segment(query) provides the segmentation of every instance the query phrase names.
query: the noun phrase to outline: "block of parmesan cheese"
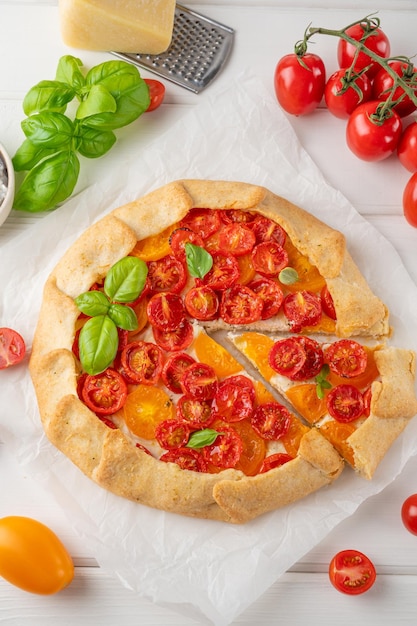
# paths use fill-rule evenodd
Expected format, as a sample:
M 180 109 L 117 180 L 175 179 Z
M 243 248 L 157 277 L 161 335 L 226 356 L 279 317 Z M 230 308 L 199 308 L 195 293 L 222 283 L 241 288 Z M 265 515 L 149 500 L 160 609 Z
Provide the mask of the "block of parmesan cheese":
M 61 33 L 64 43 L 71 47 L 89 50 L 104 51 L 134 52 L 145 54 L 158 54 L 163 52 L 169 47 L 172 37 L 175 7 L 175 0 L 59 0 L 60 21 Z

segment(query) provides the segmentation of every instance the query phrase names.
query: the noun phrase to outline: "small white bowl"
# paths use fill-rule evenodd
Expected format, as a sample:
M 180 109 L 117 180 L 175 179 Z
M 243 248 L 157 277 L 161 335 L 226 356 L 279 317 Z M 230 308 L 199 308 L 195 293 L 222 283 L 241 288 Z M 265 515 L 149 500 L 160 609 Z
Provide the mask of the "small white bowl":
M 15 177 L 12 162 L 5 148 L 0 143 L 0 220 L 0 227 L 8 216 L 13 206 L 15 190 Z M 4 196 L 4 184 L 7 188 Z M 4 176 L 6 174 L 6 179 Z

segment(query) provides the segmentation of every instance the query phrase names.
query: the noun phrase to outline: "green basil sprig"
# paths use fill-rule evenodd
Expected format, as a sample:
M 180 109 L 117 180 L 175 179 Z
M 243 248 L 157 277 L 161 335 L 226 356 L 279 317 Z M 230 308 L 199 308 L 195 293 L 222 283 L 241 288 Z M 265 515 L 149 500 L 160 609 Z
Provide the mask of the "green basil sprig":
M 328 364 L 324 364 L 319 374 L 315 377 L 316 387 L 316 394 L 319 399 L 323 399 L 324 395 L 324 390 L 332 387 L 331 383 L 327 380 L 328 374 L 329 376 L 330 369 Z
M 188 242 L 185 245 L 186 258 L 189 274 L 196 278 L 202 278 L 211 270 L 213 263 L 213 259 L 210 253 L 203 248 Z
M 75 300 L 76 304 L 80 311 L 90 317 L 81 330 L 79 338 L 79 345 L 80 359 L 83 369 L 90 374 L 97 374 L 105 370 L 112 362 L 117 354 L 118 344 L 118 327 L 125 330 L 132 331 L 138 329 L 138 323 L 136 315 L 133 309 L 126 304 L 138 298 L 144 287 L 147 275 L 147 266 L 144 261 L 136 257 L 126 257 L 113 264 L 106 276 L 103 287 L 104 291 L 90 291 L 79 295 Z
M 195 449 L 199 449 L 210 445 L 214 443 L 217 437 L 217 436 L 222 434 L 217 431 L 212 429 L 207 428 L 201 430 L 192 432 L 192 433 L 186 446 L 187 447 Z
M 51 210 L 72 195 L 78 179 L 80 167 L 79 154 L 88 158 L 97 158 L 107 153 L 117 140 L 114 130 L 130 124 L 146 111 L 150 103 L 149 88 L 142 78 L 136 66 L 121 60 L 106 61 L 83 73 L 83 61 L 70 55 L 65 55 L 59 59 L 55 80 L 43 80 L 29 90 L 23 101 L 23 110 L 27 117 L 22 122 L 22 128 L 25 138 L 13 158 L 14 171 L 27 173 L 17 188 L 13 207 L 18 210 L 37 212 Z M 68 105 L 78 101 L 71 118 L 67 113 Z

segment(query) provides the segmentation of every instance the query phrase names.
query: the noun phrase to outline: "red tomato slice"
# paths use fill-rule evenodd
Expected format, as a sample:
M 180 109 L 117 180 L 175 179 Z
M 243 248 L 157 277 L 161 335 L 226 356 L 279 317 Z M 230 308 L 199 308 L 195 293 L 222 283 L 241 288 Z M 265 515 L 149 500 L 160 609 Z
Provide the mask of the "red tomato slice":
M 23 360 L 26 352 L 26 346 L 23 337 L 16 331 L 10 328 L 4 327 L 0 329 L 0 370 L 19 363 Z
M 192 356 L 184 352 L 180 352 L 172 355 L 167 359 L 162 369 L 161 376 L 166 387 L 171 391 L 175 393 L 182 393 L 182 389 L 180 383 L 180 381 L 185 370 L 191 365 L 196 362 Z
M 153 111 L 161 105 L 164 99 L 165 95 L 165 87 L 159 80 L 145 78 L 144 81 L 147 85 L 149 89 L 150 103 L 146 111 L 147 112 Z
M 263 304 L 261 314 L 261 319 L 268 319 L 276 315 L 280 309 L 284 298 L 283 291 L 278 283 L 271 279 L 265 278 L 261 278 L 251 282 L 246 286 L 261 298 Z
M 150 292 L 153 293 L 165 292 L 180 293 L 186 284 L 187 276 L 184 264 L 179 259 L 172 255 L 168 255 L 158 260 L 148 262 L 148 274 L 147 278 L 149 285 Z
M 243 285 L 234 285 L 223 292 L 220 304 L 220 316 L 227 324 L 246 324 L 254 322 L 261 318 L 263 303 L 262 299 L 249 288 Z
M 314 326 L 318 324 L 322 316 L 322 309 L 320 297 L 311 292 L 303 290 L 304 291 L 289 294 L 284 298 L 283 309 L 285 315 L 289 322 L 293 332 L 300 332 L 304 326 Z
M 192 428 L 201 429 L 208 427 L 214 421 L 215 415 L 212 409 L 212 400 L 200 400 L 183 395 L 178 401 L 176 410 L 178 418 L 182 421 L 189 423 Z
M 215 290 L 222 290 L 227 288 L 234 284 L 238 280 L 240 273 L 239 265 L 238 262 L 233 255 L 217 253 L 213 255 L 213 263 L 212 267 L 202 280 L 203 284 L 210 287 Z
M 232 428 L 222 426 L 214 443 L 203 448 L 204 457 L 207 463 L 209 463 L 215 467 L 224 469 L 235 467 L 239 460 L 243 450 L 243 446 L 242 441 L 236 431 Z
M 322 349 L 318 342 L 308 337 L 301 336 L 299 337 L 292 337 L 277 341 L 272 348 L 269 355 L 269 363 L 272 368 L 280 374 L 294 381 L 307 380 L 316 376 L 320 371 L 324 362 Z
M 178 448 L 167 452 L 160 457 L 160 461 L 167 462 L 176 463 L 181 469 L 199 472 L 207 472 L 207 464 L 201 452 L 185 447 L 183 448 Z
M 265 459 L 258 473 L 264 473 L 269 471 L 274 468 L 279 467 L 292 460 L 293 460 L 293 457 L 285 453 L 275 453 L 265 458 Z
M 255 235 L 252 230 L 243 224 L 235 223 L 231 223 L 223 227 L 219 234 L 219 251 L 223 253 L 230 253 L 236 256 L 241 256 L 251 252 L 255 244 Z
M 364 413 L 364 402 L 362 393 L 355 387 L 351 385 L 338 385 L 331 390 L 327 396 L 326 402 L 329 413 L 336 421 L 343 423 L 348 423 L 357 419 Z
M 274 277 L 276 278 L 281 270 L 288 266 L 288 255 L 285 249 L 277 243 L 273 241 L 265 241 L 255 246 L 252 252 L 252 259 L 255 270 L 261 275 L 267 277 Z
M 376 579 L 376 571 L 374 566 L 370 559 L 362 553 L 356 550 L 343 550 L 335 555 L 332 559 L 329 566 L 329 577 L 332 584 L 338 591 L 351 595 L 357 595 L 368 591 L 373 585 Z
M 204 242 L 202 237 L 191 229 L 186 227 L 182 227 L 173 231 L 171 235 L 169 240 L 174 256 L 184 263 L 186 262 L 185 244 L 188 243 L 201 247 L 204 247 Z
M 360 344 L 355 341 L 346 339 L 342 339 L 333 343 L 324 350 L 324 360 L 329 366 L 331 370 L 339 376 L 346 378 L 352 378 L 358 376 L 364 372 L 367 366 L 367 354 L 364 348 Z
M 213 409 L 218 415 L 222 419 L 227 422 L 237 422 L 250 417 L 253 411 L 255 392 L 252 382 L 248 379 L 248 386 L 243 386 L 239 379 L 247 377 L 239 376 L 227 378 L 219 384 L 213 403 Z
M 163 292 L 152 296 L 147 305 L 147 313 L 149 321 L 152 326 L 162 331 L 171 331 L 176 330 L 185 318 L 185 309 L 181 297 L 177 294 L 168 292 L 166 293 Z
M 223 222 L 227 224 L 236 223 L 247 224 L 251 222 L 256 218 L 256 214 L 251 212 L 240 209 L 226 209 L 220 211 L 220 215 Z
M 256 240 L 256 244 L 268 241 L 272 241 L 278 244 L 282 247 L 284 246 L 286 239 L 286 231 L 277 223 L 264 216 L 259 215 L 255 219 L 249 226 L 254 233 Z
M 205 240 L 220 229 L 221 222 L 220 211 L 205 208 L 199 209 L 195 208 L 190 210 L 186 217 L 181 220 L 181 226 L 188 227 L 199 235 Z
M 417 535 L 417 494 L 412 494 L 405 500 L 402 506 L 401 511 L 401 515 L 402 521 L 406 529 L 412 534 Z
M 162 331 L 155 327 L 152 327 L 153 335 L 156 342 L 162 349 L 168 352 L 176 352 L 184 350 L 189 346 L 190 346 L 194 338 L 194 329 L 192 324 L 185 318 L 175 330 L 166 331 Z
M 327 316 L 333 320 L 337 319 L 333 298 L 326 284 L 322 289 L 320 295 L 322 310 Z
M 289 411 L 283 406 L 276 402 L 261 404 L 255 408 L 251 418 L 251 424 L 255 431 L 263 438 L 269 440 L 278 440 L 290 429 L 291 419 Z
M 303 365 L 293 376 L 293 380 L 300 381 L 313 378 L 318 375 L 322 368 L 324 361 L 323 351 L 320 344 L 316 341 L 308 337 L 302 336 L 293 338 L 304 348 L 306 356 L 306 360 Z
M 189 427 L 184 423 L 177 420 L 173 419 L 171 420 L 165 420 L 158 424 L 155 430 L 155 438 L 161 447 L 167 450 L 170 450 L 186 446 L 190 433 Z
M 181 381 L 181 385 L 185 394 L 199 400 L 206 400 L 214 398 L 217 390 L 218 380 L 214 369 L 210 366 L 203 363 L 195 363 L 185 370 Z
M 100 416 L 113 414 L 122 408 L 126 400 L 127 394 L 127 386 L 121 374 L 113 369 L 109 368 L 98 375 L 86 375 L 81 391 L 81 396 L 86 405 L 95 413 Z
M 215 318 L 217 314 L 219 306 L 219 301 L 216 292 L 210 287 L 202 285 L 191 288 L 186 294 L 184 301 L 185 307 L 188 313 L 192 318 L 200 320 L 210 320 Z
M 120 357 L 122 371 L 125 372 L 129 381 L 139 384 L 153 385 L 157 383 L 161 375 L 163 362 L 163 355 L 160 347 L 150 342 L 139 341 L 128 344 L 123 350 Z
M 257 434 L 252 427 L 249 421 L 245 420 L 233 423 L 233 428 L 238 434 L 242 442 L 243 447 L 241 455 L 235 467 L 235 469 L 242 471 L 246 476 L 254 476 L 258 474 L 264 460 L 267 446 L 266 441 Z

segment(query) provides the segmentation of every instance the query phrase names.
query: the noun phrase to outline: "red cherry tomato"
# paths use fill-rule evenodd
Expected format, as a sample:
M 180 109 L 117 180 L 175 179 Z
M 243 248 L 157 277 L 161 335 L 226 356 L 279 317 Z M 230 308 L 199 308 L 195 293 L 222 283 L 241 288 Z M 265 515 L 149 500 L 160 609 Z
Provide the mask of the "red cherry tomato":
M 204 240 L 219 230 L 221 222 L 220 210 L 208 209 L 203 208 L 201 209 L 195 208 L 190 210 L 186 217 L 181 220 L 181 227 L 187 227 L 189 228 L 201 236 Z
M 0 370 L 19 363 L 23 360 L 26 352 L 26 348 L 24 340 L 20 334 L 11 328 L 3 327 L 5 328 L 0 328 Z
M 176 409 L 177 415 L 180 420 L 189 424 L 194 429 L 203 429 L 209 426 L 215 420 L 215 414 L 212 410 L 212 400 L 198 400 L 194 398 L 183 395 L 178 401 Z
M 407 183 L 404 190 L 403 195 L 403 207 L 404 215 L 409 224 L 417 228 L 417 171 L 411 177 Z
M 280 271 L 286 267 L 289 261 L 287 251 L 280 245 L 271 239 L 258 244 L 252 249 L 252 260 L 254 269 L 263 276 L 268 277 L 277 277 Z
M 183 447 L 171 450 L 167 452 L 160 457 L 160 461 L 167 462 L 176 463 L 181 469 L 199 472 L 207 472 L 207 464 L 201 452 L 190 448 Z
M 251 381 L 245 377 L 241 376 L 233 376 L 226 379 L 219 384 L 213 403 L 213 408 L 224 421 L 231 422 L 237 422 L 251 416 L 253 409 L 255 394 L 255 390 Z M 241 380 L 243 378 L 247 379 L 247 386 L 242 385 Z
M 269 440 L 278 440 L 288 432 L 291 422 L 290 412 L 283 406 L 276 402 L 271 402 L 260 405 L 255 408 L 250 421 L 253 428 L 262 438 Z
M 161 348 L 153 343 L 142 341 L 138 341 L 128 344 L 123 350 L 120 358 L 123 372 L 126 373 L 128 380 L 137 384 L 142 383 L 142 384 L 153 385 L 157 383 L 162 372 L 163 356 Z
M 390 53 L 390 43 L 386 35 L 381 29 L 376 27 L 371 29 L 367 35 L 365 24 L 356 24 L 346 30 L 346 35 L 357 41 L 361 41 L 371 51 L 383 58 L 387 58 Z M 357 49 L 355 45 L 345 40 L 340 38 L 338 43 L 337 52 L 339 67 L 343 68 L 347 68 L 351 67 L 357 53 Z M 356 73 L 370 65 L 366 73 L 372 79 L 380 69 L 379 63 L 371 58 L 364 52 L 360 52 L 355 62 L 354 68 Z
M 303 327 L 310 326 L 315 326 L 320 321 L 322 314 L 321 300 L 319 296 L 309 291 L 303 290 L 304 291 L 289 294 L 284 298 L 283 305 L 283 310 L 285 315 L 288 320 L 293 332 L 300 332 Z
M 388 157 L 396 150 L 402 131 L 402 124 L 401 119 L 395 111 L 391 111 L 387 117 L 382 120 L 378 118 L 377 112 L 380 102 L 372 100 L 358 106 L 352 113 L 347 123 L 346 132 L 346 136 L 347 144 L 351 151 L 359 158 L 366 161 L 379 161 Z
M 274 241 L 283 247 L 286 240 L 286 232 L 279 224 L 264 216 L 258 215 L 253 222 L 250 223 L 250 229 L 254 232 L 257 244 L 267 241 Z
M 206 400 L 213 399 L 217 391 L 218 381 L 215 371 L 212 367 L 203 363 L 197 363 L 197 362 L 186 369 L 181 380 L 181 385 L 185 394 L 198 400 Z
M 190 433 L 190 429 L 185 423 L 175 419 L 165 420 L 158 424 L 155 429 L 155 438 L 159 444 L 163 449 L 170 450 L 186 446 Z
M 204 447 L 203 452 L 206 462 L 211 464 L 215 467 L 225 469 L 235 467 L 239 460 L 243 450 L 243 444 L 241 439 L 237 432 L 232 428 L 222 426 L 217 437 L 213 444 Z
M 191 345 L 194 338 L 194 327 L 186 318 L 173 330 L 163 331 L 154 326 L 152 328 L 154 338 L 159 347 L 168 352 L 172 351 L 176 352 L 184 350 Z
M 121 374 L 115 370 L 108 368 L 102 373 L 95 375 L 87 375 L 84 381 L 81 393 L 83 401 L 93 412 L 100 416 L 113 414 L 122 408 L 126 400 L 127 394 L 127 386 Z
M 238 324 L 242 325 L 258 321 L 261 317 L 263 306 L 263 302 L 261 298 L 247 286 L 241 285 L 234 285 L 223 292 L 220 304 L 220 316 L 227 324 Z
M 387 100 L 394 85 L 394 79 L 391 75 L 385 68 L 381 68 L 376 75 L 372 84 L 372 97 L 376 100 Z M 393 101 L 400 101 L 393 106 L 400 117 L 405 117 L 411 114 L 417 107 L 409 97 L 408 95 L 404 95 L 404 91 L 402 87 L 397 87 L 393 95 Z M 416 78 L 412 76 L 417 73 L 417 69 L 412 67 L 407 63 L 398 61 L 394 61 L 387 64 L 393 71 L 407 82 L 407 80 L 412 80 L 413 84 L 410 88 L 415 90 Z
M 217 253 L 213 255 L 213 263 L 212 267 L 202 280 L 205 285 L 210 287 L 214 290 L 220 290 L 225 289 L 234 284 L 238 279 L 240 275 L 240 271 L 238 262 L 234 256 L 230 254 L 225 254 Z
M 147 112 L 153 111 L 161 105 L 164 99 L 165 93 L 165 87 L 159 80 L 145 78 L 144 81 L 148 85 L 150 98 L 150 103 L 146 111 Z
M 356 388 L 351 385 L 343 384 L 332 388 L 327 397 L 326 402 L 329 413 L 337 422 L 346 423 L 356 420 L 363 414 L 365 406 L 362 393 Z
M 364 74 L 348 81 L 346 77 L 347 70 L 341 69 L 331 75 L 326 84 L 324 92 L 325 103 L 330 113 L 339 118 L 343 119 L 347 119 L 356 107 L 360 104 L 369 100 L 372 92 L 372 83 L 368 76 Z
M 190 316 L 196 319 L 203 320 L 211 320 L 216 317 L 219 306 L 219 301 L 216 292 L 210 287 L 202 285 L 191 288 L 186 295 L 184 301 L 186 309 Z
M 265 458 L 265 459 L 258 473 L 264 473 L 269 471 L 274 468 L 279 467 L 288 462 L 294 459 L 293 457 L 285 453 L 275 453 Z
M 397 155 L 402 165 L 408 170 L 413 173 L 417 171 L 417 123 L 414 122 L 405 128 L 399 141 L 397 149 Z
M 413 494 L 406 499 L 403 504 L 401 510 L 401 515 L 402 521 L 407 530 L 412 534 L 417 535 L 417 494 Z
M 196 362 L 194 358 L 186 353 L 182 352 L 177 352 L 170 356 L 164 364 L 161 375 L 164 383 L 169 390 L 175 393 L 182 393 L 182 389 L 180 383 L 180 381 L 185 370 L 191 365 Z
M 288 113 L 294 115 L 304 115 L 309 113 L 316 109 L 322 99 L 325 85 L 325 67 L 321 58 L 314 54 L 307 53 L 300 57 L 293 53 L 286 55 L 280 59 L 276 67 L 274 77 L 274 86 L 277 99 L 282 108 Z
M 326 284 L 322 289 L 320 295 L 321 303 L 323 312 L 329 317 L 334 320 L 338 319 L 337 318 L 336 312 L 333 299 L 331 294 Z
M 181 260 L 172 255 L 168 255 L 160 259 L 148 262 L 148 273 L 147 278 L 151 293 L 156 293 L 164 291 L 169 291 L 173 293 L 179 293 L 184 288 L 187 278 L 185 267 Z
M 367 362 L 367 354 L 364 348 L 360 344 L 355 341 L 346 339 L 342 339 L 333 343 L 324 350 L 324 359 L 329 365 L 330 369 L 340 377 L 350 378 L 358 376 L 366 370 Z
M 374 566 L 370 559 L 362 553 L 356 550 L 343 550 L 335 555 L 332 559 L 329 566 L 329 577 L 332 584 L 337 590 L 343 593 L 351 595 L 359 595 L 369 590 L 373 585 L 376 579 L 376 571 Z
M 279 284 L 271 279 L 265 278 L 260 278 L 249 283 L 248 286 L 251 290 L 261 298 L 263 305 L 261 315 L 261 319 L 268 319 L 276 315 L 281 307 L 284 297 L 283 292 Z
M 152 326 L 162 331 L 171 331 L 176 330 L 185 318 L 185 309 L 181 297 L 177 294 L 168 292 L 166 293 L 157 293 L 151 297 L 147 305 L 147 313 L 149 321 Z
M 251 252 L 255 244 L 255 235 L 249 227 L 243 224 L 235 223 L 229 223 L 219 232 L 219 251 L 223 253 L 230 253 L 235 256 L 242 256 Z

